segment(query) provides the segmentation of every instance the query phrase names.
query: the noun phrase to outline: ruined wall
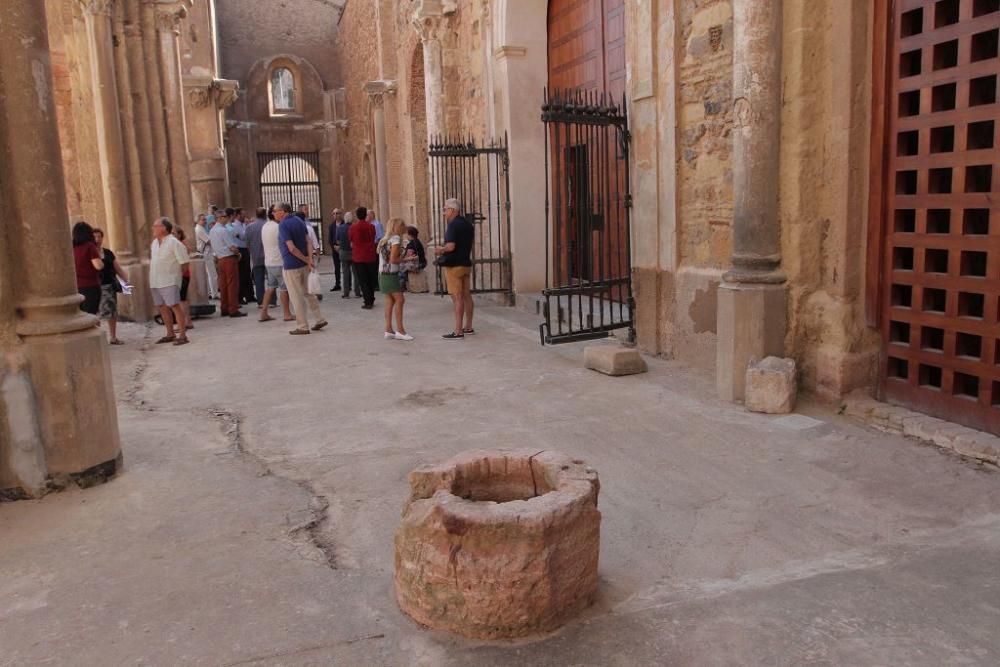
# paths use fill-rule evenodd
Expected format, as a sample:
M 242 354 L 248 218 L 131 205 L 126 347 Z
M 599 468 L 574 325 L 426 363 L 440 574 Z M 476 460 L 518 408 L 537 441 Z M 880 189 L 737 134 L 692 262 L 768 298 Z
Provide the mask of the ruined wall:
M 343 2 L 339 0 L 318 1 L 314 0 L 284 0 L 280 2 L 247 0 L 216 0 L 216 13 L 220 55 L 223 77 L 241 80 L 245 74 L 261 57 L 276 53 L 289 53 L 300 57 L 312 63 L 327 84 L 338 79 L 337 40 L 336 27 Z M 349 4 L 370 4 L 371 0 Z M 367 34 L 371 40 L 371 30 Z
M 488 137 L 487 125 L 483 28 L 483 0 L 472 0 L 459 3 L 459 8 L 451 17 L 448 31 L 442 43 L 443 49 L 445 94 L 445 118 L 448 131 L 463 137 L 472 137 L 478 141 Z
M 872 7 L 863 0 L 825 0 L 805 6 L 786 2 L 784 60 L 785 81 L 781 163 L 781 200 L 783 267 L 789 278 L 789 328 L 786 343 L 787 352 L 799 361 L 804 386 L 826 397 L 837 397 L 856 388 L 874 385 L 879 336 L 864 325 L 863 303 L 871 115 L 871 43 Z

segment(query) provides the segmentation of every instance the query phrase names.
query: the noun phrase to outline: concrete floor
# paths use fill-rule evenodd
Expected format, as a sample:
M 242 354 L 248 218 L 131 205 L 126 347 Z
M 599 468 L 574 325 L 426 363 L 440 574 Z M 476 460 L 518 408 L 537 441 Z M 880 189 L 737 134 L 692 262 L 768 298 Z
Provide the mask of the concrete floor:
M 322 305 L 332 325 L 321 334 L 293 339 L 282 321 L 259 325 L 254 319 L 198 321 L 189 347 L 151 346 L 161 330 L 125 325 L 126 348 L 112 348 L 126 466 L 124 474 L 104 487 L 54 494 L 40 501 L 0 505 L 0 665 L 814 665 L 1000 665 L 1000 474 L 909 440 L 866 431 L 815 405 L 787 418 L 754 415 L 715 399 L 710 375 L 656 359 L 645 376 L 610 379 L 583 369 L 581 347 L 541 348 L 533 316 L 500 307 L 480 307 L 476 338 L 454 343 L 438 338 L 449 326 L 447 302 L 429 295 L 410 298 L 407 311 L 413 343 L 381 340 L 381 313 L 361 311 L 359 300 L 326 299 Z M 392 595 L 392 539 L 413 467 L 471 448 L 493 446 L 555 448 L 585 459 L 601 472 L 603 517 L 600 600 L 585 616 L 552 636 L 515 643 L 475 643 L 421 629 L 398 611 Z

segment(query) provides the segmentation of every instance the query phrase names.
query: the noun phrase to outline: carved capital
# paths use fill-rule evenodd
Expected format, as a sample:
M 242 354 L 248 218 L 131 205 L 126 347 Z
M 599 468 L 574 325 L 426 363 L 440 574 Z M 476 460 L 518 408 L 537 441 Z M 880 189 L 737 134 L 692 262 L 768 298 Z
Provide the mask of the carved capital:
M 237 81 L 221 79 L 214 79 L 210 77 L 187 76 L 183 79 L 189 105 L 195 109 L 203 109 L 213 105 L 220 110 L 227 108 L 234 103 L 238 96 L 239 86 Z
M 179 2 L 173 2 L 169 3 L 159 2 L 149 2 L 153 5 L 155 13 L 155 24 L 158 31 L 165 32 L 172 32 L 178 36 L 180 33 L 180 22 L 187 17 L 189 4 L 186 0 Z
M 449 21 L 449 16 L 457 10 L 457 0 L 419 0 L 412 16 L 411 21 L 423 43 L 430 41 L 440 41 L 447 30 Z
M 386 95 L 394 95 L 397 89 L 397 82 L 393 80 L 376 80 L 365 84 L 364 91 L 368 96 L 373 108 L 383 108 Z
M 85 12 L 94 16 L 110 16 L 115 4 L 116 0 L 77 0 Z

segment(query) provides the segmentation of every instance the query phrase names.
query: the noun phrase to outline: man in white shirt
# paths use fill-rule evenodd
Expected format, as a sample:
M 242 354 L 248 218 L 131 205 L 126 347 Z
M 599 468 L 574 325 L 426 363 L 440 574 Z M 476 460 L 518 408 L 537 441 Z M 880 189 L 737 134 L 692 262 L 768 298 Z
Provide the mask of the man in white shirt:
M 279 225 L 273 218 L 273 212 L 270 212 L 261 232 L 261 240 L 264 250 L 266 276 L 265 283 L 265 289 L 260 318 L 261 323 L 275 319 L 268 314 L 268 309 L 277 291 L 283 311 L 284 321 L 291 321 L 295 319 L 291 314 L 289 297 L 283 275 L 283 262 L 279 242 Z
M 156 342 L 160 344 L 171 343 L 175 345 L 183 345 L 189 342 L 186 333 L 188 323 L 183 310 L 180 305 L 180 286 L 182 282 L 182 275 L 189 262 L 189 258 L 186 248 L 172 233 L 173 225 L 167 217 L 161 217 L 154 222 L 152 228 L 154 239 L 151 246 L 150 263 L 150 285 L 154 303 L 158 308 L 168 334 Z M 178 326 L 178 333 L 173 332 L 175 319 Z
M 209 234 L 207 227 L 207 216 L 204 214 L 199 214 L 196 221 L 195 233 L 196 235 L 196 251 L 203 256 L 206 273 L 209 296 L 212 299 L 217 298 L 217 292 L 218 278 L 215 263 L 215 259 L 211 246 Z

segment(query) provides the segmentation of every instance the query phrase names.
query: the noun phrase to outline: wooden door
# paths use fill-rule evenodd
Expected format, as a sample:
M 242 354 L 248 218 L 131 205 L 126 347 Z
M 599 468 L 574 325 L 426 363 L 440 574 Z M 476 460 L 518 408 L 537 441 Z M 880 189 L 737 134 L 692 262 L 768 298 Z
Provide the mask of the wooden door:
M 883 339 L 881 389 L 888 400 L 981 429 L 1000 433 L 1000 196 L 1000 153 L 997 146 L 998 37 L 1000 33 L 1000 0 L 897 0 L 892 6 L 888 29 L 884 209 L 880 328 Z

